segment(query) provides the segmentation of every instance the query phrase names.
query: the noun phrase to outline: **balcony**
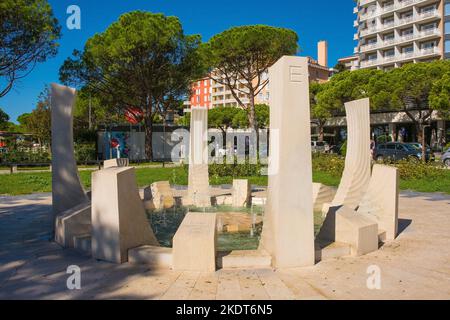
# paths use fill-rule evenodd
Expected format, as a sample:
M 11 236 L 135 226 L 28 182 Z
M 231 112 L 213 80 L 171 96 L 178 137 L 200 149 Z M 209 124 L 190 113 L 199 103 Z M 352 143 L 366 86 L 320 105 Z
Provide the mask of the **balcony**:
M 400 54 L 394 55 L 390 55 L 382 58 L 366 60 L 361 61 L 361 67 L 363 68 L 377 66 L 397 62 L 416 59 L 434 55 L 440 55 L 441 53 L 438 47 L 431 47 L 429 48 L 421 49 L 417 51 L 404 52 Z
M 368 67 L 380 64 L 380 60 L 382 59 L 372 59 L 368 60 L 365 60 L 361 61 L 361 67 Z
M 437 10 L 429 10 L 431 11 L 422 12 L 417 14 L 417 20 L 420 20 L 432 17 L 439 17 L 441 16 L 439 11 Z
M 433 28 L 433 29 L 421 31 L 422 32 L 408 34 L 398 38 L 393 38 L 378 42 L 369 44 L 363 45 L 359 48 L 355 48 L 355 53 L 361 53 L 386 47 L 396 45 L 402 44 L 406 42 L 420 40 L 418 39 L 433 37 L 441 37 L 441 32 L 439 28 Z
M 441 53 L 440 49 L 437 47 L 432 47 L 428 48 L 420 49 L 417 55 L 418 57 L 422 56 L 435 55 L 440 55 Z
M 397 22 L 397 26 L 401 26 L 414 22 L 415 19 L 414 16 L 409 16 L 401 19 Z
M 403 1 L 395 3 L 392 5 L 387 6 L 383 8 L 378 8 L 377 10 L 373 10 L 364 14 L 360 14 L 360 19 L 361 21 L 391 12 L 400 9 L 415 5 L 423 2 L 430 1 L 428 0 L 403 0 Z M 369 3 L 375 1 L 360 1 L 360 6 L 362 6 Z

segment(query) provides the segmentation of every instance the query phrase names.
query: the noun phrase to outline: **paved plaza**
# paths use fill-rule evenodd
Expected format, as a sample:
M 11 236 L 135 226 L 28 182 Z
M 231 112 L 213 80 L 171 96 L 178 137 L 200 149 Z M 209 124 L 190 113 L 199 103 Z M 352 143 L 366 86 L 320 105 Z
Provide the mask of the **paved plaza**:
M 214 273 L 180 272 L 164 270 L 156 271 L 144 266 L 135 266 L 128 263 L 121 265 L 96 261 L 71 249 L 64 249 L 50 241 L 51 217 L 51 196 L 47 194 L 13 197 L 0 197 L 0 299 L 294 299 L 450 299 L 450 196 L 437 194 L 424 194 L 405 192 L 400 195 L 399 222 L 400 236 L 377 251 L 362 257 L 346 257 L 321 262 L 313 267 L 279 270 L 264 269 L 252 270 L 220 270 Z M 71 264 L 81 267 L 81 290 L 67 290 L 66 281 L 69 276 L 66 271 Z M 367 286 L 367 269 L 374 265 L 381 269 L 381 290 L 370 290 Z

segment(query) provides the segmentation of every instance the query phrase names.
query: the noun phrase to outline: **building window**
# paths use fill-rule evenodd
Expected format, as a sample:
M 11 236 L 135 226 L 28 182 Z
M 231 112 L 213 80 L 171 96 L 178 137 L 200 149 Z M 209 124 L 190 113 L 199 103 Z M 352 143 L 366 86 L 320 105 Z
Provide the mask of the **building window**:
M 446 34 L 450 34 L 450 22 L 445 22 L 445 32 Z
M 445 6 L 445 14 L 446 16 L 450 16 L 450 3 L 446 3 Z
M 446 40 L 445 43 L 445 51 L 446 53 L 450 53 L 450 40 Z

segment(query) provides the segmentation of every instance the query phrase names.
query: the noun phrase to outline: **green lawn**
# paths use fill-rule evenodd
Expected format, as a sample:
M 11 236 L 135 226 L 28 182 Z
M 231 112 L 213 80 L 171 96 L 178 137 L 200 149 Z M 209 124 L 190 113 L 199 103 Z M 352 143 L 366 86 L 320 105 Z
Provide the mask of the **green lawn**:
M 0 175 L 0 195 L 16 195 L 45 192 L 51 192 L 51 172 L 31 173 L 24 173 Z M 186 170 L 180 167 L 174 168 L 162 168 L 141 168 L 136 170 L 138 184 L 140 187 L 148 185 L 156 181 L 168 180 L 173 184 L 187 185 L 188 177 Z M 446 170 L 442 178 L 436 179 L 401 180 L 400 187 L 403 190 L 412 190 L 422 192 L 441 192 L 450 194 L 450 170 Z M 337 186 L 341 178 L 322 172 L 314 172 L 313 176 L 313 180 L 330 186 Z M 233 177 L 210 177 L 211 184 L 215 185 L 232 183 Z M 267 185 L 267 177 L 237 177 L 250 180 L 251 184 L 264 186 Z M 88 190 L 90 187 L 91 171 L 80 171 L 79 174 L 82 182 Z

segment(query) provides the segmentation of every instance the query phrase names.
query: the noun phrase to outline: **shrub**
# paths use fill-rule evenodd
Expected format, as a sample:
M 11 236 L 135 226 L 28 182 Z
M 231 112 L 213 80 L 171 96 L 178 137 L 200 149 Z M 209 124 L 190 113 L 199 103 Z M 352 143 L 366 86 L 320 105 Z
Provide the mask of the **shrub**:
M 398 168 L 400 178 L 404 180 L 434 179 L 444 178 L 445 172 L 442 167 L 431 163 L 425 163 L 421 161 L 413 160 L 402 160 L 395 163 L 388 163 L 388 165 L 392 165 Z
M 86 164 L 90 161 L 94 161 L 97 159 L 97 155 L 96 144 L 94 143 L 75 143 L 74 147 L 76 160 L 78 163 L 82 163 Z
M 1 158 L 1 162 L 6 163 L 48 163 L 52 160 L 48 151 L 42 150 L 20 149 L 10 149 L 7 153 L 2 153 Z
M 333 176 L 341 176 L 343 172 L 345 164 L 344 158 L 338 155 L 328 154 L 314 153 L 312 159 L 313 171 L 318 172 L 325 172 Z
M 211 176 L 222 177 L 230 177 L 228 176 L 237 177 L 261 176 L 261 170 L 262 166 L 259 164 L 252 164 L 248 163 L 242 164 L 218 164 L 214 163 L 209 165 L 209 172 Z

